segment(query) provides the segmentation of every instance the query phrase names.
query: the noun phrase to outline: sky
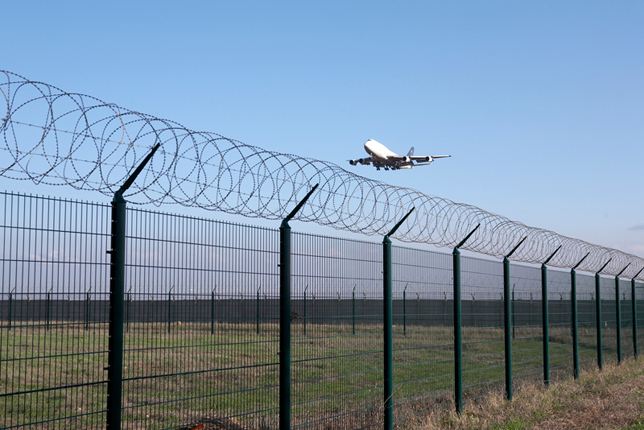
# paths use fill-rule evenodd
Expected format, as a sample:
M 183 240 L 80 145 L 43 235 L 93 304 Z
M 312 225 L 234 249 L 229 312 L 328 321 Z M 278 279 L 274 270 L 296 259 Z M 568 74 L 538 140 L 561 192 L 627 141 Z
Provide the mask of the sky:
M 69 90 L 89 94 L 135 110 L 178 121 L 190 128 L 211 131 L 271 150 L 299 154 L 344 165 L 348 159 L 363 156 L 362 143 L 373 137 L 401 154 L 414 145 L 417 154 L 448 153 L 454 157 L 411 171 L 382 172 L 365 166 L 345 167 L 368 177 L 474 205 L 525 223 L 644 256 L 644 202 L 642 198 L 644 137 L 644 1 L 551 1 L 389 2 L 371 1 L 275 2 L 247 1 L 225 2 L 20 2 L 5 3 L 0 31 L 0 68 Z M 0 179 L 0 189 L 78 197 L 77 191 Z

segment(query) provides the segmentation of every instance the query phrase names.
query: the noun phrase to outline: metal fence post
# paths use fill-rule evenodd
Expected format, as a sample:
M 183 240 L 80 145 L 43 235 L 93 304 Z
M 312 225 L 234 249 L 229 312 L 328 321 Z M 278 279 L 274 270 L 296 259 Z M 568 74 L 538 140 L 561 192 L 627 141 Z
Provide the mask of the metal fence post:
M 630 265 L 630 263 L 620 271 L 615 277 L 615 295 L 616 317 L 616 345 L 617 361 L 619 365 L 622 361 L 621 340 L 621 305 L 619 295 L 620 290 L 619 281 L 620 276 Z
M 352 334 L 355 335 L 355 294 L 356 284 L 354 284 L 352 291 Z
M 211 335 L 215 335 L 215 289 L 214 287 L 211 291 L 210 304 L 210 331 Z
M 46 306 L 45 310 L 45 314 L 46 330 L 50 330 L 50 321 L 51 315 L 50 317 L 51 305 L 51 288 L 50 291 L 46 293 L 46 299 L 45 306 Z
M 256 317 L 256 334 L 259 335 L 260 333 L 260 296 L 261 286 L 259 286 L 256 293 L 256 313 L 255 311 Z
M 573 354 L 573 373 L 574 379 L 579 379 L 579 356 L 578 333 L 577 301 L 576 276 L 576 270 L 590 254 L 589 251 L 571 270 L 571 322 Z
M 512 250 L 503 259 L 504 298 L 504 329 L 505 363 L 505 385 L 506 399 L 511 401 L 513 396 L 512 367 L 512 313 L 512 302 L 510 286 L 511 277 L 510 276 L 510 261 L 509 259 L 524 242 L 527 238 L 527 236 L 518 242 Z
M 406 336 L 406 291 L 408 284 L 406 284 L 403 291 L 403 335 Z
M 453 318 L 454 340 L 454 398 L 456 411 L 460 414 L 463 409 L 462 363 L 462 319 L 461 296 L 461 267 L 460 252 L 459 248 L 463 246 L 476 231 L 480 227 L 479 223 L 464 239 L 455 246 L 452 253 L 453 257 Z M 447 299 L 445 294 L 444 299 L 445 304 Z
M 550 366 L 549 343 L 549 317 L 548 294 L 547 264 L 552 260 L 562 247 L 561 245 L 541 264 L 541 286 L 542 314 L 542 345 L 543 367 L 543 372 L 544 384 L 548 387 L 550 380 Z
M 108 364 L 106 426 L 107 430 L 121 430 L 122 399 L 123 343 L 124 343 L 123 328 L 124 289 L 125 279 L 126 223 L 126 202 L 123 195 L 138 176 L 160 146 L 157 143 L 114 195 L 111 207 L 111 249 L 107 251 L 111 255 L 110 262 L 109 326 L 108 353 Z
M 636 279 L 644 270 L 644 266 L 631 278 L 631 302 L 632 324 L 632 337 L 634 353 L 634 357 L 637 358 L 638 356 L 637 327 L 637 317 L 636 294 Z
M 13 289 L 12 292 L 9 292 L 8 299 L 8 313 L 7 317 L 8 321 L 8 329 L 11 330 L 12 326 L 12 313 L 13 293 Z
M 289 222 L 303 206 L 320 184 L 316 184 L 282 221 L 279 229 L 280 251 L 279 259 L 280 269 L 279 273 L 280 285 L 280 328 L 279 351 L 279 430 L 290 430 L 291 426 L 291 230 Z
M 392 260 L 391 241 L 390 236 L 394 234 L 402 224 L 411 214 L 415 208 L 413 208 L 383 237 L 383 325 L 384 349 L 384 430 L 393 430 L 394 426 L 393 382 L 393 311 L 392 288 Z
M 303 333 L 305 337 L 307 333 L 307 295 L 308 283 L 305 287 L 303 294 Z
M 90 304 L 91 296 L 90 298 L 91 291 L 91 287 L 86 293 L 85 303 L 84 324 L 84 329 L 87 330 L 89 329 L 89 323 L 90 308 Z
M 172 292 L 174 288 L 174 284 L 170 289 L 167 296 L 167 333 L 171 333 L 172 313 Z

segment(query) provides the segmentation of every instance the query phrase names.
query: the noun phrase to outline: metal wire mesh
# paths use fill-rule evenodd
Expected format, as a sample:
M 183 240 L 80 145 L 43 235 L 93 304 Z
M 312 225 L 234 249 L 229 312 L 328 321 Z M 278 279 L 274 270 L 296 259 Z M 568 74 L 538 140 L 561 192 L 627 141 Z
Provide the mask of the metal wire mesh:
M 105 366 L 107 362 L 107 299 L 108 265 L 105 253 L 109 239 L 109 207 L 100 204 L 41 197 L 31 197 L 9 193 L 0 193 L 1 238 L 2 248 L 0 255 L 2 266 L 0 271 L 2 326 L 0 330 L 0 428 L 14 428 L 28 426 L 39 428 L 103 428 L 105 419 Z
M 621 341 L 622 357 L 624 358 L 633 356 L 634 352 L 632 340 L 632 319 L 631 296 L 631 288 L 630 281 L 620 280 L 620 306 L 621 314 L 620 318 L 621 324 Z
M 520 265 L 511 265 L 512 307 L 512 335 L 513 369 L 516 381 L 527 380 L 537 381 L 542 379 L 542 353 L 541 300 L 541 274 L 539 269 Z
M 206 422 L 247 429 L 277 428 L 279 343 L 278 230 L 136 208 L 128 210 L 125 313 L 123 428 L 180 428 Z M 109 209 L 107 205 L 0 192 L 0 262 L 0 428 L 102 428 L 105 422 L 107 349 L 108 345 Z M 293 426 L 298 429 L 369 428 L 381 425 L 383 397 L 382 290 L 382 244 L 301 233 L 293 233 L 292 348 Z M 431 404 L 436 398 L 450 396 L 453 385 L 453 268 L 450 254 L 395 245 L 393 249 L 394 343 L 394 393 L 397 417 Z M 468 397 L 479 395 L 487 386 L 501 387 L 504 378 L 503 267 L 499 261 L 463 256 L 462 261 L 463 380 Z M 511 264 L 514 374 L 518 381 L 541 379 L 541 313 L 539 271 L 533 267 Z M 572 377 L 570 272 L 549 270 L 550 348 L 553 377 Z M 577 274 L 577 289 L 580 355 L 583 369 L 595 366 L 594 277 Z M 602 277 L 601 282 L 603 319 L 604 360 L 616 360 L 615 278 Z M 623 357 L 633 355 L 630 283 L 620 282 Z M 637 284 L 638 310 L 644 315 L 644 286 Z
M 294 325 L 292 348 L 293 426 L 302 429 L 325 428 L 343 423 L 346 428 L 376 427 L 381 418 L 382 390 L 382 293 L 380 273 L 382 269 L 381 247 L 377 244 L 294 232 L 292 243 L 293 260 L 292 321 Z
M 616 350 L 616 314 L 614 278 L 610 278 L 602 277 L 600 281 L 601 295 L 601 303 L 603 328 L 602 333 L 602 348 L 604 361 L 608 363 L 613 363 L 617 361 Z
M 462 288 L 463 308 L 462 312 L 463 324 L 462 342 L 463 346 L 463 384 L 466 392 L 474 395 L 491 385 L 501 385 L 504 377 L 503 297 L 503 271 L 502 266 L 499 262 L 469 257 L 463 257 L 462 262 Z
M 597 357 L 596 346 L 597 342 L 596 333 L 595 291 L 595 281 L 594 276 L 577 273 L 577 280 L 578 331 L 578 337 L 580 364 L 582 370 L 588 370 L 595 369 L 597 365 Z
M 123 396 L 125 428 L 171 428 L 182 424 L 212 420 L 241 424 L 255 428 L 262 426 L 274 427 L 276 414 L 278 350 L 277 309 L 277 279 L 278 273 L 277 232 L 273 230 L 136 209 L 128 211 L 127 310 L 124 363 L 124 383 Z
M 550 321 L 550 362 L 552 373 L 551 379 L 554 380 L 571 377 L 573 373 L 571 322 L 570 307 L 570 273 L 556 270 L 550 270 L 548 276 L 549 284 L 548 293 Z
M 395 246 L 393 250 L 393 279 L 394 283 L 393 296 L 394 336 L 394 396 L 399 407 L 398 414 L 404 414 L 419 403 L 425 406 L 437 397 L 444 397 L 453 385 L 453 346 L 452 265 L 451 256 L 441 253 Z

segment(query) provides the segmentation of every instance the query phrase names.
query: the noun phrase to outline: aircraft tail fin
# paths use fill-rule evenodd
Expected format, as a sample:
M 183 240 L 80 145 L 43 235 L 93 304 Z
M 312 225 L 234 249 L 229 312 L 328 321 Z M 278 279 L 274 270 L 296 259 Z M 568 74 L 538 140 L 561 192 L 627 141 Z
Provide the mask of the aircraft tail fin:
M 409 150 L 407 154 L 408 157 L 410 157 L 414 155 L 414 151 L 415 151 L 414 147 L 412 146 Z

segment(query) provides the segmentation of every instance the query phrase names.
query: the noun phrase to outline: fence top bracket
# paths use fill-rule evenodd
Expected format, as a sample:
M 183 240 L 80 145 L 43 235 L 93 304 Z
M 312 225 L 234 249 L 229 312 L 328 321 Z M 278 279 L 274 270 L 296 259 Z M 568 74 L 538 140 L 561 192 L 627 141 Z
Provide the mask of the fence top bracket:
M 153 156 L 160 146 L 160 143 L 155 144 L 151 150 L 121 186 L 115 194 L 115 198 L 117 196 L 121 197 L 131 186 L 136 179 Z
M 626 269 L 632 264 L 630 263 L 628 263 L 618 274 L 617 272 L 616 278 L 620 278 L 618 277 L 621 276 Z
M 596 275 L 599 275 L 607 266 L 612 260 L 612 258 L 610 258 L 596 273 Z
M 478 229 L 479 229 L 481 225 L 479 222 L 476 227 L 465 236 L 465 238 L 460 241 L 455 247 L 455 249 L 458 249 L 462 247 Z
M 504 258 L 507 259 L 509 259 L 518 249 L 527 239 L 528 236 L 524 236 L 514 247 Z
M 546 265 L 555 257 L 555 255 L 562 249 L 562 245 L 559 245 L 555 251 L 541 264 Z
M 588 252 L 572 269 L 572 270 L 576 270 L 587 258 L 590 254 L 590 252 Z
M 385 238 L 387 238 L 393 235 L 411 214 L 415 209 L 415 207 L 412 207 L 406 214 L 385 236 Z
M 282 222 L 282 225 L 288 224 L 289 221 L 296 215 L 318 187 L 320 183 L 317 183 L 310 189 L 304 197 L 294 208 L 291 212 L 289 212 Z

